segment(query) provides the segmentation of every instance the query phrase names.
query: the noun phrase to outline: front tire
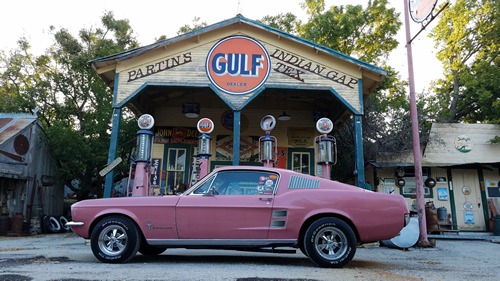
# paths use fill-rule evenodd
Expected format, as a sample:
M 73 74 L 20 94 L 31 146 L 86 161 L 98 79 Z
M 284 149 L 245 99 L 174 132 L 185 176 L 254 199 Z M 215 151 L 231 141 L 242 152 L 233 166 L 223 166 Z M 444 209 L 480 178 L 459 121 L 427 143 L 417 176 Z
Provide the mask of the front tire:
M 305 234 L 304 241 L 304 247 L 307 254 L 312 261 L 320 267 L 339 268 L 343 267 L 351 261 L 356 253 L 357 243 L 356 237 L 351 227 L 343 221 L 337 218 L 329 217 L 331 218 L 323 218 L 319 219 L 310 225 Z
M 91 236 L 91 248 L 95 257 L 101 261 L 107 263 L 121 263 L 126 262 L 132 258 L 138 251 L 140 244 L 140 236 L 134 223 L 128 218 L 117 216 L 113 216 L 102 219 L 93 230 Z

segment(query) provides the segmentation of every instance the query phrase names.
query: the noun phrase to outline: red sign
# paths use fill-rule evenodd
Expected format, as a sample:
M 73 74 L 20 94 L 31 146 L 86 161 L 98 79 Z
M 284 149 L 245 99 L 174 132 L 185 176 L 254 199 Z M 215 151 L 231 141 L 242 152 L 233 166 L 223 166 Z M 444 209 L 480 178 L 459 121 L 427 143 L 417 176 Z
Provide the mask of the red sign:
M 232 36 L 221 40 L 212 47 L 207 56 L 205 68 L 207 75 L 213 85 L 220 90 L 227 93 L 237 95 L 251 93 L 263 85 L 269 76 L 271 68 L 270 57 L 265 48 L 257 41 L 251 38 L 244 36 Z

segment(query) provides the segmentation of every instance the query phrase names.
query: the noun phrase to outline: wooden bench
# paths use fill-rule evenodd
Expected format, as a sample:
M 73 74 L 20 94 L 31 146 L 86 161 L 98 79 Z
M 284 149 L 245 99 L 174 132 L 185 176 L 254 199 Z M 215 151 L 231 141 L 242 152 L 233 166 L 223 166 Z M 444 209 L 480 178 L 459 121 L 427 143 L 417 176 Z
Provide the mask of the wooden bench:
M 439 221 L 438 225 L 439 229 L 438 231 L 442 234 L 447 233 L 454 233 L 458 235 L 459 230 L 455 228 L 455 227 L 453 224 L 446 221 Z

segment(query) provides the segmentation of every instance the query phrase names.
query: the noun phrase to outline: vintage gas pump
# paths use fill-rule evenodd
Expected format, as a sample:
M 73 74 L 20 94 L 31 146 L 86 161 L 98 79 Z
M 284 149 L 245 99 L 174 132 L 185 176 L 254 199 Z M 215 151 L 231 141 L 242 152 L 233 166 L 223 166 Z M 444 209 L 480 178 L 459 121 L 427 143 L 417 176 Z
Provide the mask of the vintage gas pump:
M 212 120 L 208 118 L 203 118 L 198 121 L 197 126 L 198 131 L 202 134 L 199 137 L 198 148 L 199 166 L 199 170 L 198 177 L 201 178 L 208 174 L 209 170 L 208 164 L 208 160 L 211 155 L 210 152 L 210 144 L 212 139 L 209 135 L 214 129 L 214 124 Z
M 154 118 L 148 114 L 144 114 L 139 117 L 138 121 L 138 125 L 140 129 L 137 132 L 137 150 L 134 181 L 132 187 L 132 196 L 149 196 L 149 189 L 150 185 L 149 181 L 150 175 L 150 167 L 152 151 L 153 139 L 154 133 L 150 130 L 154 125 Z
M 331 179 L 330 173 L 331 165 L 335 165 L 337 160 L 336 141 L 334 137 L 328 134 L 333 130 L 333 122 L 328 118 L 320 118 L 316 124 L 317 130 L 322 134 L 315 138 L 315 148 L 316 162 L 321 165 L 322 169 L 322 177 L 326 179 Z
M 262 118 L 260 125 L 262 129 L 265 132 L 265 136 L 259 138 L 259 160 L 263 163 L 265 167 L 273 167 L 276 161 L 277 153 L 277 143 L 276 138 L 270 135 L 271 130 L 275 128 L 276 122 L 275 118 L 271 115 L 267 115 Z

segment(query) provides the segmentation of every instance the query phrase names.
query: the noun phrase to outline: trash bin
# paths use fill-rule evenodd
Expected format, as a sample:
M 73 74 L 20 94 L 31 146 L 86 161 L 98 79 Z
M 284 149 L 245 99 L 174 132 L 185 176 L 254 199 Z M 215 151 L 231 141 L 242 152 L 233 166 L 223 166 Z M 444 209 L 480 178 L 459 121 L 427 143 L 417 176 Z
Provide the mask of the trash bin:
M 442 221 L 446 221 L 448 218 L 447 210 L 446 207 L 441 207 L 437 208 L 437 210 L 438 220 Z
M 500 215 L 496 215 L 498 216 L 495 216 L 493 224 L 494 225 L 493 228 L 493 232 L 495 236 L 500 236 Z

